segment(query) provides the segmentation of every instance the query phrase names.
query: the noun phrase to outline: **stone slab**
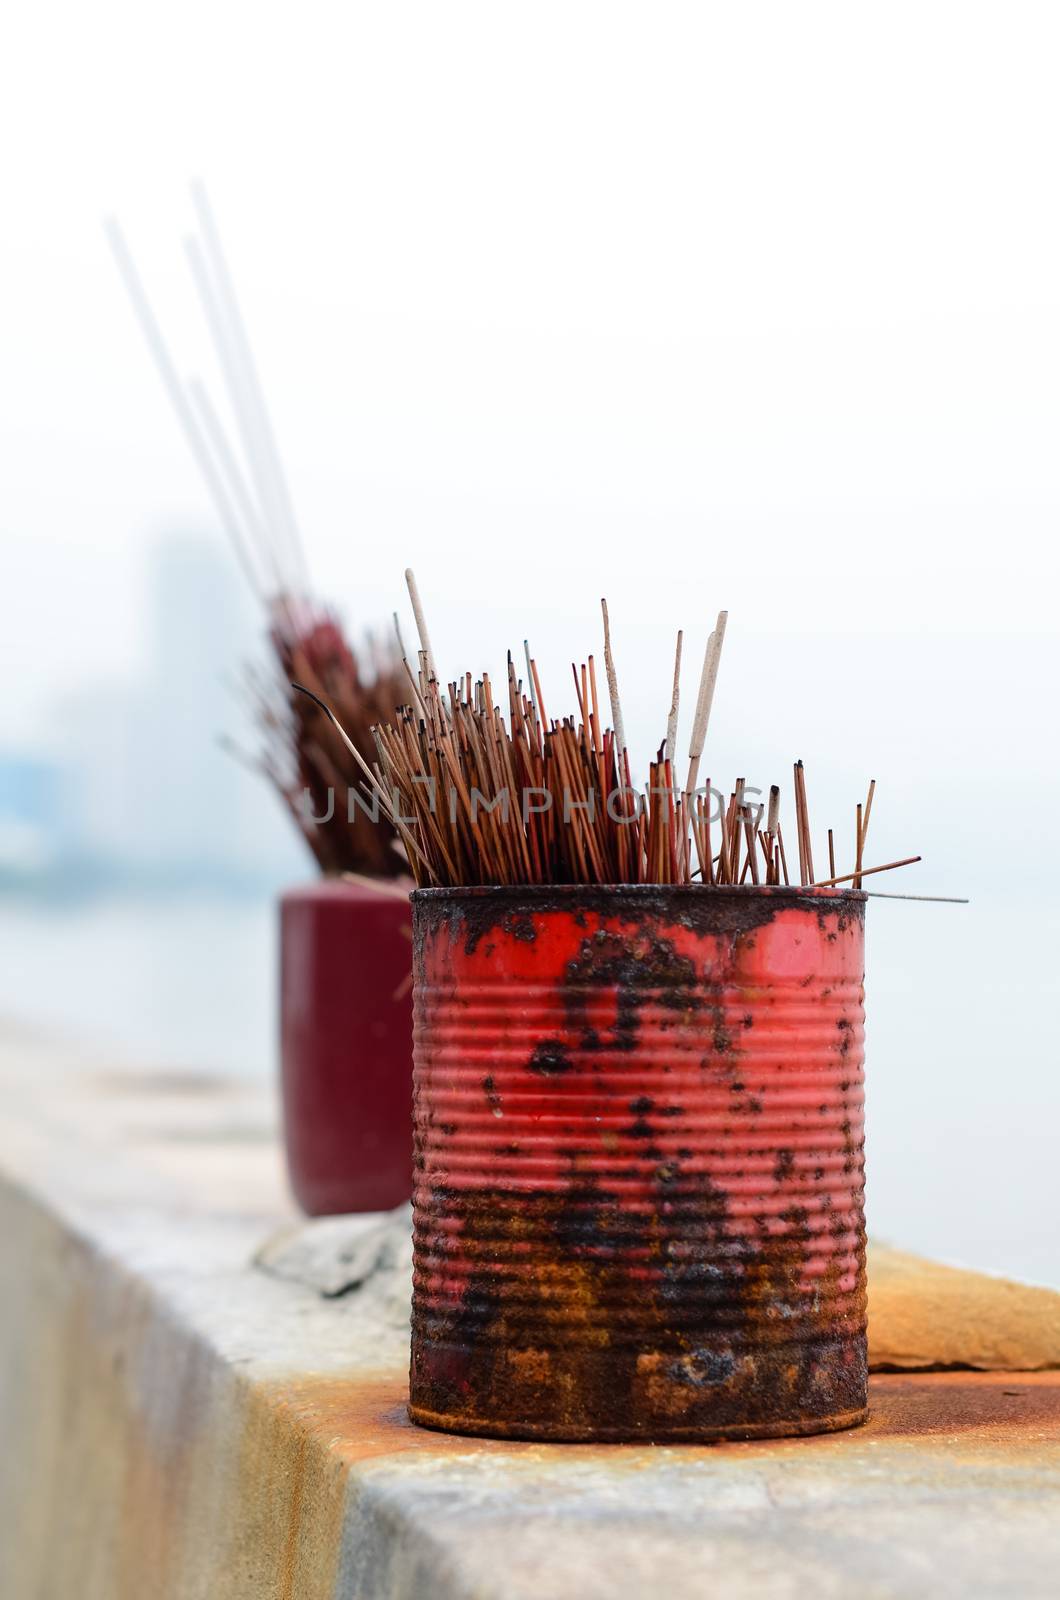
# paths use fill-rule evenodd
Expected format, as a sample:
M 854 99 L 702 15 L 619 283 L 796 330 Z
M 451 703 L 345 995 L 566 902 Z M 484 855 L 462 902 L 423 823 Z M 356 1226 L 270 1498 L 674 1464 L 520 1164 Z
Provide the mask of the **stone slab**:
M 805 1596 L 1055 1596 L 1060 1572 L 1060 1374 L 947 1373 L 875 1376 L 867 1428 L 821 1439 L 697 1448 L 553 1447 L 460 1439 L 412 1428 L 404 1414 L 407 1325 L 400 1270 L 369 1272 L 358 1290 L 333 1296 L 251 1265 L 266 1241 L 298 1223 L 283 1186 L 272 1101 L 262 1085 L 140 1074 L 99 1061 L 74 1066 L 69 1053 L 8 1032 L 0 1036 L 0 1580 L 3 1600 L 184 1600 L 581 1600 L 720 1595 L 736 1600 Z

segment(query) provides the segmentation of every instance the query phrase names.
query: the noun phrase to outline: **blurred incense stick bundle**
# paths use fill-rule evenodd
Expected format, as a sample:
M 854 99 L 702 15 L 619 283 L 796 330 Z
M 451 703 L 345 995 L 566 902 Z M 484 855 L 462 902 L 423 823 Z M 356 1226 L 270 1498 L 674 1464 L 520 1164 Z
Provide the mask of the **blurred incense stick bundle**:
M 202 184 L 191 188 L 198 230 L 184 242 L 188 261 L 236 427 L 236 442 L 231 441 L 205 383 L 199 378 L 181 379 L 121 230 L 113 220 L 106 224 L 107 235 L 135 314 L 167 394 L 244 575 L 265 611 L 273 663 L 270 673 L 247 673 L 246 686 L 264 745 L 259 756 L 245 755 L 226 741 L 237 757 L 275 783 L 322 871 L 391 878 L 407 871 L 394 828 L 384 817 L 377 826 L 349 799 L 360 770 L 326 715 L 290 687 L 296 677 L 335 707 L 356 739 L 370 744 L 372 724 L 394 716 L 408 688 L 398 652 L 367 639 L 363 650 L 354 650 L 332 610 L 311 599 L 303 546 L 273 428 L 217 226 Z
M 372 877 L 396 877 L 409 871 L 395 828 L 384 815 L 375 818 L 357 801 L 361 794 L 361 772 L 331 720 L 310 699 L 291 688 L 292 679 L 306 685 L 333 707 L 359 746 L 371 747 L 373 725 L 393 715 L 408 686 L 395 651 L 369 639 L 363 652 L 353 651 L 336 620 L 327 612 L 306 607 L 285 607 L 269 633 L 279 670 L 271 687 L 259 681 L 251 684 L 257 720 L 266 744 L 260 767 L 275 784 L 325 875 L 348 873 Z

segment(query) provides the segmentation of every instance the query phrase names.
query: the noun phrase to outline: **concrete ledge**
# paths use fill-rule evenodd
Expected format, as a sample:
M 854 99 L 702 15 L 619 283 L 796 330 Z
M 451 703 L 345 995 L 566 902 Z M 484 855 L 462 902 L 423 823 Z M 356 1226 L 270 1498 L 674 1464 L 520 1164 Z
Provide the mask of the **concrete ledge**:
M 411 1428 L 405 1417 L 406 1310 L 393 1273 L 374 1273 L 361 1288 L 332 1300 L 251 1267 L 253 1255 L 293 1214 L 284 1194 L 269 1094 L 255 1085 L 115 1073 L 99 1063 L 73 1070 L 62 1054 L 9 1033 L 0 1040 L 4 1111 L 0 1115 L 0 1411 L 5 1447 L 0 1463 L 0 1593 L 8 1600 L 140 1600 L 149 1596 L 305 1600 L 578 1600 L 719 1594 L 728 1597 L 1054 1595 L 1060 1562 L 1060 1374 L 902 1374 L 873 1379 L 873 1418 L 864 1430 L 815 1440 L 678 1449 L 517 1446 L 448 1437 Z

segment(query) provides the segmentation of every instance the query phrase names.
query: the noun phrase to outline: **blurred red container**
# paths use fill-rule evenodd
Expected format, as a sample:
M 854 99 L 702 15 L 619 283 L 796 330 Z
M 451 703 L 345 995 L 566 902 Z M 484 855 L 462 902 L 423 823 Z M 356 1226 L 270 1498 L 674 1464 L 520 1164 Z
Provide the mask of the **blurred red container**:
M 707 1440 L 821 1432 L 852 1426 L 866 1416 L 865 1243 L 863 1200 L 863 895 L 836 890 L 621 887 L 423 891 L 413 894 L 415 953 L 415 1257 L 410 1416 L 419 1423 L 458 1432 L 562 1440 Z
M 325 880 L 285 893 L 281 900 L 280 999 L 281 1067 L 285 1145 L 290 1182 L 300 1206 L 311 1215 L 382 1210 L 407 1202 L 411 1191 L 411 912 L 406 899 L 342 881 Z

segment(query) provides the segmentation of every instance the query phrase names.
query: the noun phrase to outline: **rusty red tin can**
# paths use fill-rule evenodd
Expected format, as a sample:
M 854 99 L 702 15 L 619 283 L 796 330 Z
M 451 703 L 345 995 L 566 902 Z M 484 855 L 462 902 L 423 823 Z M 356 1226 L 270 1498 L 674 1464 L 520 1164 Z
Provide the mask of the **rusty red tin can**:
M 867 1398 L 863 1133 L 863 895 L 833 888 L 568 887 L 421 890 L 414 893 L 414 1280 L 410 1416 L 424 1426 L 493 1436 L 578 1441 L 701 1441 L 834 1431 L 863 1421 Z
M 408 1201 L 412 1183 L 411 920 L 407 899 L 341 880 L 324 880 L 284 894 L 280 909 L 280 1036 L 284 1138 L 290 1184 L 301 1207 L 311 1215 L 385 1210 Z

